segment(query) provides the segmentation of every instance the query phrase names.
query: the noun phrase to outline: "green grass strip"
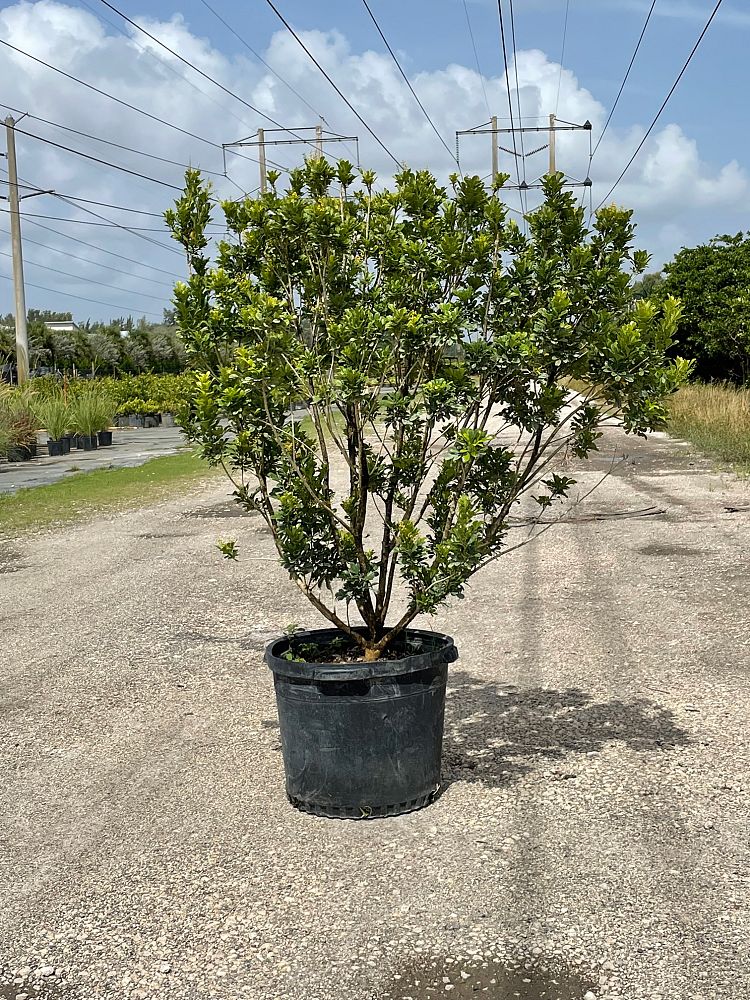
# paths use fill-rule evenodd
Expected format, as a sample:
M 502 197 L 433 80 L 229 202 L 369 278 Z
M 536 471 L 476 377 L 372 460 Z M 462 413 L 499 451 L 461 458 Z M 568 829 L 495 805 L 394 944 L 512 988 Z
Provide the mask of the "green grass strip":
M 177 454 L 154 458 L 138 466 L 75 473 L 51 484 L 22 489 L 12 494 L 0 494 L 0 534 L 12 535 L 56 524 L 85 520 L 103 513 L 123 510 L 163 499 L 215 473 L 192 449 Z

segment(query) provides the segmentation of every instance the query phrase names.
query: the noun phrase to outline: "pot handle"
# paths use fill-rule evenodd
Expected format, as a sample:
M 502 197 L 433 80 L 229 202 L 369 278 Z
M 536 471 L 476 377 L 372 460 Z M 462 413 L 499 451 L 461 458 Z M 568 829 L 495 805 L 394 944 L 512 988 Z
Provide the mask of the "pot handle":
M 313 667 L 311 672 L 313 679 L 325 681 L 339 681 L 343 682 L 364 680 L 372 678 L 374 674 L 373 668 L 365 665 L 359 665 L 349 670 L 337 668 L 332 669 L 325 667 L 317 668 Z

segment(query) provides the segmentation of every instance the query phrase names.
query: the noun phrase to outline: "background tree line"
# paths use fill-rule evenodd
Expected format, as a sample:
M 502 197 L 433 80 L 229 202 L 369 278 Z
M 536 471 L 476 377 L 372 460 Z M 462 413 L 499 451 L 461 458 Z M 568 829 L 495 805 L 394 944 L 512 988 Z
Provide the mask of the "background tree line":
M 750 384 L 750 233 L 740 233 L 733 235 L 718 235 L 705 244 L 692 248 L 683 248 L 662 271 L 646 274 L 634 288 L 634 296 L 663 299 L 670 295 L 678 297 L 684 305 L 673 352 L 696 360 L 696 377 L 706 381 L 728 381 L 744 385 Z
M 30 368 L 38 373 L 45 370 L 67 373 L 75 372 L 98 375 L 113 375 L 146 372 L 179 372 L 184 368 L 185 354 L 176 329 L 173 310 L 165 310 L 162 323 L 150 323 L 143 318 L 121 317 L 106 322 L 86 320 L 74 330 L 50 330 L 45 322 L 72 320 L 72 313 L 30 309 L 27 316 Z M 6 375 L 15 366 L 15 323 L 12 313 L 0 318 L 0 363 Z

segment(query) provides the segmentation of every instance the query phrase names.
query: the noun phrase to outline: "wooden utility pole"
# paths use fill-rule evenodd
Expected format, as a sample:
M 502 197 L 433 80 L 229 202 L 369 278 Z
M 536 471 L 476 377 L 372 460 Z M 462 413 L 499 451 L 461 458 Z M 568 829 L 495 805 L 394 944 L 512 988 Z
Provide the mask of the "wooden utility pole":
M 264 129 L 258 127 L 257 134 L 257 139 L 260 176 L 260 190 L 261 194 L 267 193 L 267 174 L 265 148 Z
M 497 126 L 497 116 L 492 116 L 491 121 L 491 128 L 492 132 L 491 136 L 492 142 L 492 177 L 493 183 L 499 171 L 498 149 Z
M 555 144 L 556 140 L 556 118 L 555 114 L 549 114 L 549 174 L 552 175 L 556 173 L 556 148 Z
M 222 144 L 223 150 L 247 147 L 258 147 L 258 160 L 260 167 L 260 192 L 265 194 L 267 190 L 266 147 L 270 146 L 303 144 L 312 148 L 311 157 L 316 158 L 323 157 L 324 144 L 331 143 L 352 142 L 356 143 L 356 160 L 359 167 L 359 141 L 357 136 L 325 135 L 323 126 L 320 124 L 315 126 L 306 126 L 298 127 L 292 134 L 303 131 L 314 132 L 314 137 L 308 138 L 299 137 L 292 139 L 267 139 L 266 134 L 275 132 L 288 133 L 289 129 L 266 129 L 258 128 L 257 133 L 257 139 L 251 141 L 250 137 L 233 142 Z M 288 169 L 278 164 L 280 170 Z M 271 160 L 272 166 L 275 161 Z
M 27 332 L 27 322 L 23 270 L 22 245 L 20 218 L 20 206 L 15 141 L 15 120 L 10 115 L 5 119 L 7 142 L 7 152 L 9 183 L 9 197 L 14 291 L 15 297 L 15 327 L 17 370 L 17 380 L 19 385 L 24 384 L 29 378 L 29 358 Z

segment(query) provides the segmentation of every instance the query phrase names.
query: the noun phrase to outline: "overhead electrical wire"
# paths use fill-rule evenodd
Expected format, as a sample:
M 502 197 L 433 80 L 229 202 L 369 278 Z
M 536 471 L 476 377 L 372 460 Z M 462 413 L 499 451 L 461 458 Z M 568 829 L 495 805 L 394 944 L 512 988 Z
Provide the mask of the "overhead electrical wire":
M 65 145 L 29 132 L 14 126 L 16 132 L 61 150 L 71 153 L 102 165 L 148 181 L 176 191 L 181 192 L 181 187 L 165 181 L 119 165 Z
M 199 0 L 249 52 L 261 63 L 293 94 L 318 118 L 325 122 L 325 118 L 307 101 L 305 97 L 301 94 L 264 59 L 222 16 L 205 0 Z
M 158 296 L 132 289 L 123 288 L 122 286 L 117 286 L 84 276 L 43 264 L 24 257 L 24 265 L 42 268 L 74 279 L 91 285 L 91 283 L 117 291 L 122 291 L 129 294 L 150 298 L 161 302 L 168 301 L 168 296 L 164 295 Z M 1 255 L 12 259 L 12 254 L 5 251 L 0 251 Z
M 652 2 L 636 45 L 632 56 L 612 107 L 596 144 L 591 155 L 595 155 L 603 139 L 617 107 L 625 87 L 639 51 L 655 7 L 657 0 L 652 0 Z
M 433 131 L 445 149 L 461 169 L 455 154 L 450 148 L 441 134 L 438 130 L 433 121 L 413 87 L 386 37 L 367 0 L 362 0 L 363 4 L 367 11 L 400 74 L 405 82 L 416 102 Z
M 87 302 L 106 306 L 113 309 L 122 310 L 121 315 L 139 313 L 158 318 L 162 318 L 159 314 L 148 310 L 137 309 L 90 298 L 40 285 L 30 282 L 25 282 L 26 287 L 31 287 L 40 290 L 46 291 L 59 296 L 65 296 Z M 0 273 L 0 277 L 8 281 L 14 280 L 10 276 Z
M 231 149 L 226 149 L 222 144 L 174 124 L 93 85 L 0 38 L 0 44 L 78 84 L 104 97 L 155 122 L 212 147 L 222 152 L 228 152 L 236 157 L 258 164 L 258 159 Z M 289 168 L 270 160 L 267 156 L 266 162 L 287 173 Z M 225 175 L 215 171 L 205 171 L 220 176 Z M 57 123 L 48 122 L 62 128 L 69 128 Z M 132 150 L 143 155 L 153 155 L 137 150 Z M 103 139 L 99 141 L 108 142 Z
M 104 226 L 117 228 L 127 232 L 163 250 L 182 256 L 179 250 L 143 234 L 149 231 L 164 232 L 163 228 L 137 227 L 129 226 L 107 218 L 82 205 L 77 205 L 72 202 L 66 202 L 81 211 L 103 221 L 99 222 L 90 222 L 86 220 L 61 218 L 40 213 L 23 213 L 23 218 L 34 217 L 74 224 L 84 224 L 104 227 Z M 45 191 L 40 185 L 33 185 L 26 179 L 19 176 L 18 180 L 26 186 L 40 193 L 47 193 L 65 202 L 67 198 L 52 191 Z M 1 168 L 6 173 L 5 168 Z
M 563 31 L 560 61 L 555 109 L 555 116 L 559 108 L 562 75 L 566 44 L 567 37 L 570 0 L 566 0 Z
M 74 242 L 122 260 L 153 272 L 157 272 L 165 274 L 172 278 L 179 280 L 184 280 L 184 276 L 135 259 L 81 239 L 35 221 L 24 214 L 23 219 L 31 225 L 49 232 L 61 237 L 67 242 Z
M 0 39 L 0 44 L 38 63 L 72 81 L 98 94 L 111 100 L 120 105 L 138 113 L 162 125 L 170 128 L 182 134 L 218 149 L 222 149 L 221 144 L 192 132 L 150 113 L 99 88 L 17 47 L 3 39 Z
M 143 233 L 156 232 L 165 233 L 164 227 L 134 227 L 119 223 L 113 220 L 93 221 L 55 216 L 42 213 L 24 212 L 21 218 L 39 218 L 67 224 L 75 224 L 92 226 L 100 228 L 117 229 L 129 232 L 137 237 Z M 181 255 L 180 251 L 154 240 L 150 237 L 143 236 L 142 238 L 161 248 Z M 9 209 L 0 209 L 4 214 L 9 214 Z M 81 205 L 81 211 L 87 211 Z M 54 192 L 50 192 L 50 196 L 54 196 Z
M 217 107 L 223 114 L 228 114 L 238 122 L 246 127 L 253 128 L 248 123 L 229 108 L 222 104 L 169 62 L 151 49 L 141 44 L 120 24 L 107 17 L 102 13 L 97 11 L 87 0 L 79 0 L 96 18 L 111 26 L 122 35 L 139 50 L 164 67 Z
M 157 285 L 172 286 L 172 282 L 167 282 L 156 279 L 144 277 L 133 272 L 118 268 L 71 253 L 68 249 L 64 250 L 58 247 L 32 239 L 25 234 L 23 240 L 24 244 L 30 244 L 62 255 L 72 259 L 80 261 L 98 268 L 103 268 L 136 279 L 141 282 L 148 282 Z M 141 265 L 146 267 L 149 265 Z
M 513 108 L 511 96 L 510 81 L 507 54 L 504 17 L 502 5 L 502 0 L 497 0 L 501 38 L 501 42 L 509 109 L 516 175 L 519 188 L 519 199 L 521 212 L 525 214 L 522 193 L 520 189 L 521 177 L 518 162 L 518 154 L 515 133 L 515 128 L 513 114 Z
M 154 212 L 117 205 L 110 203 L 105 203 L 94 199 L 90 199 L 75 195 L 65 194 L 55 191 L 50 191 L 48 194 L 77 202 L 81 202 L 135 214 L 144 215 L 156 218 L 163 218 L 163 212 Z M 36 191 L 41 193 L 41 189 L 31 184 L 19 183 L 18 185 L 19 189 Z M 11 182 L 6 180 L 0 180 L 0 183 L 7 185 Z
M 287 131 L 296 138 L 316 148 L 314 140 L 304 138 L 285 128 L 275 119 L 247 101 L 189 60 L 139 24 L 107 0 L 99 0 L 102 4 L 111 10 L 132 26 L 201 76 L 213 84 L 252 111 L 282 130 Z M 338 158 L 324 151 L 324 155 L 331 156 L 332 159 L 338 160 Z
M 524 145 L 523 121 L 521 108 L 516 39 L 514 11 L 513 0 L 509 0 L 514 73 L 516 90 L 516 98 L 519 128 L 522 130 L 519 133 L 521 153 L 521 159 L 523 178 L 523 182 L 526 183 L 526 157 Z M 528 213 L 528 194 L 524 191 L 524 209 Z
M 597 211 L 609 199 L 626 174 L 652 132 L 681 80 L 720 8 L 724 0 L 718 0 L 697 40 L 672 86 L 640 142 L 615 182 L 605 196 L 597 206 Z
M 467 0 L 463 0 L 463 6 L 477 69 L 488 114 L 491 118 L 492 113 L 488 99 L 483 73 L 481 69 L 478 53 L 467 4 Z
M 347 106 L 394 163 L 401 169 L 402 164 L 357 110 L 322 66 L 282 14 L 271 0 L 266 0 L 266 2 L 286 28 Z
M 167 158 L 133 147 L 129 146 L 86 132 L 77 129 L 21 110 L 0 102 L 0 106 L 16 114 L 22 114 L 35 121 L 64 130 L 78 136 L 117 148 L 132 153 L 185 169 L 189 169 L 190 165 L 182 162 Z M 201 167 L 201 172 L 205 174 L 220 177 L 226 176 L 221 172 L 211 170 Z M 218 143 L 216 148 L 222 148 Z

